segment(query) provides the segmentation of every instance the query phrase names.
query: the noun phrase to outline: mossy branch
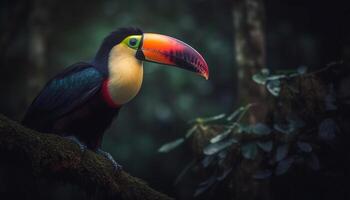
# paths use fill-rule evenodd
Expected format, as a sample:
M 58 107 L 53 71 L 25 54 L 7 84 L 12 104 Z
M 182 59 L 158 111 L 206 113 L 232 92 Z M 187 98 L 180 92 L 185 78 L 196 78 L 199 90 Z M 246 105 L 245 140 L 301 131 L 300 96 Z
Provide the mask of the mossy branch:
M 103 157 L 89 150 L 81 152 L 78 146 L 70 141 L 57 135 L 40 133 L 24 127 L 18 123 L 0 114 L 0 154 L 16 158 L 16 163 L 29 168 L 33 175 L 33 177 L 50 179 L 68 182 L 80 186 L 89 193 L 89 191 L 96 191 L 96 187 L 110 198 L 129 200 L 139 199 L 148 200 L 164 200 L 173 199 L 159 192 L 149 187 L 146 183 L 139 179 L 134 177 L 123 171 L 114 173 L 111 162 Z

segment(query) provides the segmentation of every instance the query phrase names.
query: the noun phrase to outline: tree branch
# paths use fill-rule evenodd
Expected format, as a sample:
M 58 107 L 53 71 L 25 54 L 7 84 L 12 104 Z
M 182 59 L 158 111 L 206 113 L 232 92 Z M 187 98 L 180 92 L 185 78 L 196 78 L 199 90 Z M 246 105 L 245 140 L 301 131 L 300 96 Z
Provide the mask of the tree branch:
M 34 177 L 39 178 L 47 178 L 76 184 L 88 191 L 94 191 L 98 188 L 108 195 L 109 198 L 114 198 L 127 200 L 134 199 L 149 199 L 168 200 L 173 199 L 166 195 L 152 189 L 143 181 L 128 174 L 124 171 L 113 173 L 113 169 L 110 161 L 99 155 L 89 150 L 81 152 L 78 146 L 70 141 L 56 135 L 40 133 L 30 129 L 26 128 L 2 115 L 0 115 L 0 155 L 6 154 L 21 159 L 16 159 L 16 162 L 24 166 L 28 166 Z

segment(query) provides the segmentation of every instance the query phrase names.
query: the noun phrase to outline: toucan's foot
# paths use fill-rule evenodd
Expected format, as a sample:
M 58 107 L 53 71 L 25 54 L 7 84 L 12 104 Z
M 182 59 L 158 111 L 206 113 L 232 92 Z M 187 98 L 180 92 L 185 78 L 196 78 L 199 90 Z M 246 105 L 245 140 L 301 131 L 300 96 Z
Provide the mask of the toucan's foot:
M 82 153 L 83 152 L 87 149 L 87 146 L 80 141 L 77 137 L 73 136 L 66 136 L 65 138 L 69 140 L 78 145 Z
M 116 171 L 118 172 L 122 170 L 122 166 L 117 163 L 114 159 L 110 153 L 106 152 L 101 149 L 97 149 L 96 152 L 97 153 L 103 156 L 112 162 L 112 164 L 115 172 Z

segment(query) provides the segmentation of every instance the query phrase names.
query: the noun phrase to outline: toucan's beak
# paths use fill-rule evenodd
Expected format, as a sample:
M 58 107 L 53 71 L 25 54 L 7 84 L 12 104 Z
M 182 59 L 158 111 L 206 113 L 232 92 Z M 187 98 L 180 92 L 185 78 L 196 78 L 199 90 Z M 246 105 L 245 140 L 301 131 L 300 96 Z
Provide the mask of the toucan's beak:
M 195 72 L 202 76 L 207 80 L 209 76 L 208 66 L 206 62 L 202 56 L 193 48 L 187 44 L 181 41 L 171 37 L 163 35 L 151 33 L 144 33 L 142 39 L 142 43 L 137 51 L 136 56 L 138 59 L 163 64 L 170 65 L 178 67 Z

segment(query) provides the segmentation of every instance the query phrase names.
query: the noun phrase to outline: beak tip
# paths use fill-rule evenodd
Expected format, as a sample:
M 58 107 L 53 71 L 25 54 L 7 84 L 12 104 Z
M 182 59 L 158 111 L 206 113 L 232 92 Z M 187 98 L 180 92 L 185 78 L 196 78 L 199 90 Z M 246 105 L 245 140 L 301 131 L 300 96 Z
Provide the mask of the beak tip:
M 209 73 L 207 71 L 206 73 L 203 73 L 199 74 L 203 77 L 204 77 L 205 80 L 208 80 L 209 78 Z

